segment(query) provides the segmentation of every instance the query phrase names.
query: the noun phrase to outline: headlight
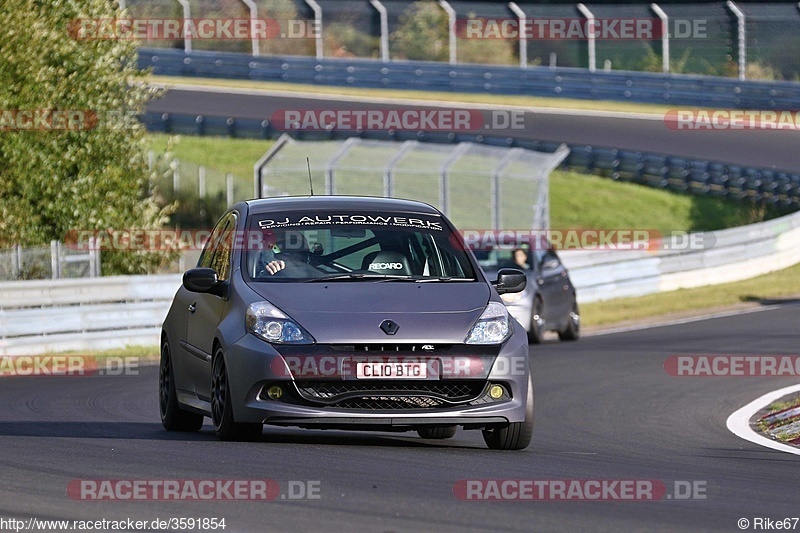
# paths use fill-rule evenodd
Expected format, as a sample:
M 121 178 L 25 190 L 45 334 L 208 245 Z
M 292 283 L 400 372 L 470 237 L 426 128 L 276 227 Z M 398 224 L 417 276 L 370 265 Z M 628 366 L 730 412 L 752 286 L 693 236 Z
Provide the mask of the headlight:
M 270 343 L 289 344 L 311 344 L 315 342 L 312 336 L 299 325 L 288 317 L 279 309 L 268 302 L 264 301 L 251 304 L 246 312 L 246 322 L 247 330 Z
M 479 344 L 483 345 L 494 344 L 499 344 L 506 340 L 510 335 L 511 331 L 511 327 L 508 313 L 505 306 L 498 302 L 490 302 L 480 317 L 472 327 L 465 341 L 468 344 Z

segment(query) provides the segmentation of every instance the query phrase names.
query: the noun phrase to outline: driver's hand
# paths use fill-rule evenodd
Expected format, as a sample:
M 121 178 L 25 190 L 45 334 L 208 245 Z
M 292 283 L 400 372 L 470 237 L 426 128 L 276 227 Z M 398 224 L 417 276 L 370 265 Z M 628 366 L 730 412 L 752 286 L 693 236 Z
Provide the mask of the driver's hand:
M 267 263 L 264 267 L 270 275 L 274 275 L 279 271 L 284 269 L 286 265 L 284 260 L 274 260 Z

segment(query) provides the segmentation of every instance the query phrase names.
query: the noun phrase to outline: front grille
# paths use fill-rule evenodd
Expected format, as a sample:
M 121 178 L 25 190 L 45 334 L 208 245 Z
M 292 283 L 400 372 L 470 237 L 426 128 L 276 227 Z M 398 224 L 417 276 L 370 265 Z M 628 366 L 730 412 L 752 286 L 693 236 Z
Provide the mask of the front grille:
M 360 353 L 367 352 L 371 353 L 378 352 L 411 352 L 434 353 L 440 353 L 448 351 L 453 346 L 449 344 L 413 343 L 369 343 L 367 344 L 353 344 L 347 345 L 341 344 L 336 344 L 330 345 L 331 349 L 338 351 L 344 351 L 354 353 Z
M 308 382 L 296 382 L 297 391 L 301 397 L 309 401 L 347 409 L 389 409 L 430 408 L 468 402 L 481 396 L 486 387 L 486 382 L 479 380 L 453 380 L 431 381 L 413 380 L 415 381 L 386 381 L 366 382 L 362 381 Z
M 342 409 L 381 410 L 421 409 L 448 406 L 449 404 L 439 399 L 426 396 L 374 396 L 349 399 L 337 403 L 334 407 Z

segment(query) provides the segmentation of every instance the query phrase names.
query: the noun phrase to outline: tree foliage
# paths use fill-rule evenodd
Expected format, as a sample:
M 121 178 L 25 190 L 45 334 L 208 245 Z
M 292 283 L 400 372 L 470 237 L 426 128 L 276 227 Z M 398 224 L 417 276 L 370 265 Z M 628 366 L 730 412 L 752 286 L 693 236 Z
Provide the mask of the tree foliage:
M 137 70 L 135 42 L 110 39 L 84 40 L 75 37 L 75 22 L 88 18 L 112 18 L 118 16 L 117 3 L 109 0 L 15 0 L 13 8 L 0 10 L 0 118 L 5 130 L 0 129 L 0 248 L 14 244 L 35 245 L 63 238 L 73 230 L 99 230 L 160 227 L 168 213 L 153 200 L 150 193 L 144 128 L 135 118 L 153 93 L 141 83 L 144 74 Z M 76 113 L 84 119 L 75 129 L 65 130 L 43 127 L 22 130 L 18 119 L 9 127 L 9 117 L 20 116 L 20 111 Z M 103 254 L 104 273 L 141 273 L 152 269 L 163 259 L 153 254 L 109 252 Z

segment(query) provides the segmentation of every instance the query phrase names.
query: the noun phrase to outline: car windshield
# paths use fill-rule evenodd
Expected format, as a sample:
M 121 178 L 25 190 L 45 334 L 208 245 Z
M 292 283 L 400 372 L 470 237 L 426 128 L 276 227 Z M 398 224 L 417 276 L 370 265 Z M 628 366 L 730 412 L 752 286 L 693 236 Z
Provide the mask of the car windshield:
M 461 245 L 461 241 L 438 216 L 429 215 L 367 212 L 293 212 L 254 214 L 249 218 L 245 263 L 250 279 L 260 282 L 285 281 L 425 281 L 429 282 L 474 281 L 476 275 L 467 254 Z
M 482 269 L 486 271 L 491 271 L 498 270 L 502 268 L 515 268 L 528 271 L 532 269 L 534 263 L 540 260 L 544 252 L 537 250 L 532 251 L 528 247 L 509 249 L 472 250 Z

